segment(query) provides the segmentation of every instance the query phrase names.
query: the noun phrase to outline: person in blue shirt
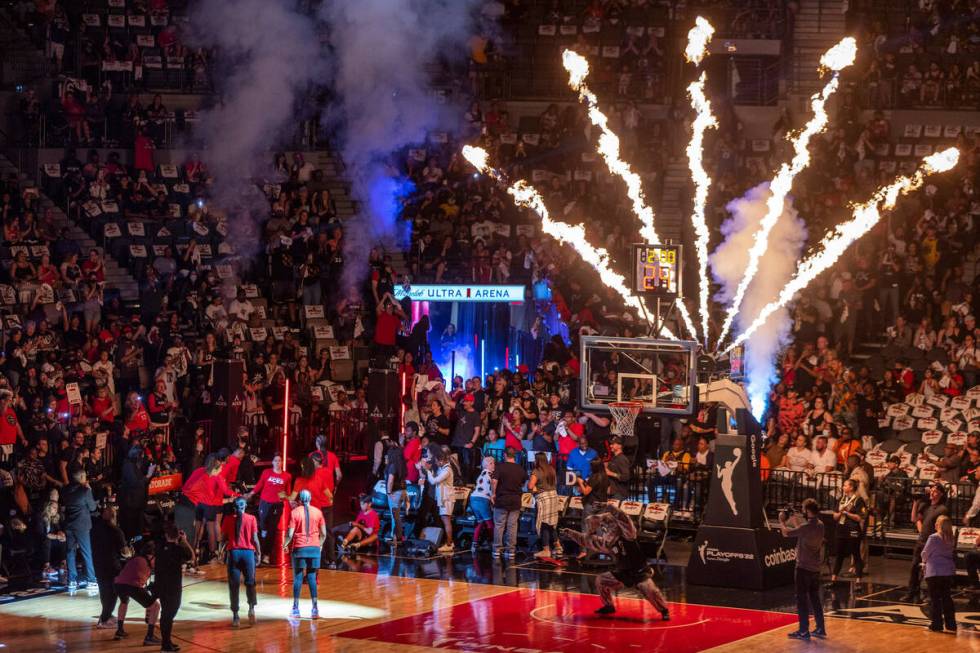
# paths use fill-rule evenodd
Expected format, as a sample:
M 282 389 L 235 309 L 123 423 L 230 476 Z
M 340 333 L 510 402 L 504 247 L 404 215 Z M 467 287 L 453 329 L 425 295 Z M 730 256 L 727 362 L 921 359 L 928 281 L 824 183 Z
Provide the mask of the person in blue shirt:
M 591 461 L 597 457 L 598 453 L 593 449 L 589 447 L 587 438 L 581 436 L 578 440 L 578 448 L 572 450 L 568 455 L 568 459 L 566 465 L 567 470 L 572 471 L 578 476 L 585 480 L 589 478 Z
M 487 439 L 483 446 L 483 454 L 486 456 L 490 456 L 498 460 L 502 460 L 505 446 L 505 442 L 503 438 L 500 438 L 496 430 L 491 428 L 488 432 Z

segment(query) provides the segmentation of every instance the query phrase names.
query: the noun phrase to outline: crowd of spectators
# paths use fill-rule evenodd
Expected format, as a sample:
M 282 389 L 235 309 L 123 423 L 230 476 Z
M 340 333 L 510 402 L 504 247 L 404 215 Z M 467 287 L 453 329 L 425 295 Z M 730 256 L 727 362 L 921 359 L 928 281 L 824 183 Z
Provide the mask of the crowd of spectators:
M 980 64 L 977 60 L 980 43 L 980 20 L 976 1 L 961 0 L 949 2 L 922 0 L 896 3 L 873 1 L 850 3 L 850 25 L 861 34 L 861 60 L 850 78 L 861 87 L 865 105 L 874 108 L 909 108 L 922 107 L 958 109 L 974 109 L 980 96 Z
M 156 164 L 150 141 L 166 113 L 158 96 L 145 107 L 131 94 L 117 124 L 134 142 L 133 164 L 68 149 L 49 190 L 140 282 L 140 306 L 128 307 L 105 281 L 103 250 L 80 251 L 31 191 L 11 180 L 2 195 L 3 241 L 10 258 L 0 379 L 0 571 L 22 558 L 39 579 L 74 555 L 68 501 L 79 485 L 91 486 L 97 499 L 118 496 L 125 535 L 139 534 L 149 479 L 178 470 L 189 476 L 228 443 L 211 441 L 208 420 L 214 409 L 213 366 L 220 357 L 245 361 L 243 437 L 208 465 L 232 481 L 246 481 L 251 456 L 271 458 L 282 419 L 284 384 L 290 382 L 295 472 L 319 433 L 337 453 L 370 452 L 376 478 L 386 477 L 385 448 L 401 444 L 410 483 L 417 482 L 423 449 L 449 447 L 456 483 L 478 481 L 485 456 L 536 464 L 531 453 L 550 453 L 578 475 L 575 489 L 591 502 L 630 497 L 678 499 L 688 509 L 708 477 L 714 422 L 710 405 L 686 422 L 667 422 L 653 441 L 624 443 L 612 437 L 609 418 L 578 407 L 578 337 L 584 333 L 639 335 L 639 325 L 572 250 L 541 234 L 536 221 L 490 180 L 476 176 L 458 154 L 461 143 L 479 141 L 510 177 L 534 180 L 556 218 L 585 225 L 589 238 L 623 261 L 637 226 L 620 184 L 606 173 L 592 146 L 596 136 L 580 107 L 551 105 L 538 116 L 512 117 L 504 104 L 476 99 L 466 114 L 466 133 L 440 135 L 401 153 L 391 163 L 415 185 L 401 217 L 413 226 L 408 270 L 396 270 L 394 257 L 379 248 L 366 252 L 371 274 L 362 287 L 344 289 L 345 226 L 323 173 L 300 155 L 275 157 L 262 190 L 270 208 L 259 233 L 262 254 L 250 262 L 235 258 L 228 242 L 230 216 L 210 199 L 211 174 L 196 154 L 178 166 Z M 911 461 L 896 449 L 868 471 L 869 455 L 899 433 L 889 406 L 937 398 L 969 400 L 960 429 L 945 429 L 934 474 L 949 482 L 976 484 L 978 456 L 974 409 L 978 373 L 976 280 L 978 143 L 976 132 L 948 136 L 961 147 L 961 166 L 912 196 L 801 296 L 794 308 L 793 343 L 781 357 L 782 372 L 768 404 L 766 460 L 771 468 L 802 474 L 846 472 L 860 491 L 894 509 L 896 496 L 874 479 L 908 473 Z M 472 378 L 449 378 L 432 360 L 426 321 L 411 323 L 412 308 L 392 296 L 401 282 L 546 283 L 551 293 L 522 326 L 540 346 L 539 364 Z M 665 121 L 650 121 L 636 103 L 664 57 L 656 33 L 632 34 L 630 19 L 654 4 L 589 2 L 573 36 L 598 63 L 595 74 L 622 103 L 610 107 L 611 124 L 651 197 L 657 195 L 667 161 L 681 154 L 689 113 L 674 106 Z M 815 239 L 845 213 L 848 203 L 905 167 L 899 144 L 882 115 L 862 124 L 853 96 L 846 96 L 831 123 L 837 126 L 814 140 L 814 163 L 794 186 L 794 201 Z M 710 133 L 707 156 L 716 181 L 711 219 L 717 228 L 727 200 L 742 195 L 785 155 L 782 138 L 793 125 L 781 118 L 769 143 L 745 140 L 733 110 L 718 103 L 719 129 Z M 402 431 L 369 428 L 365 376 L 351 362 L 359 347 L 383 364 L 389 357 L 412 384 L 405 394 Z M 112 91 L 95 83 L 100 92 L 68 90 L 62 95 L 75 141 L 96 139 L 86 107 Z M 597 54 L 585 27 L 623 24 L 623 39 L 617 58 Z M 446 381 L 415 388 L 416 374 Z M 635 483 L 633 461 L 651 484 Z M 910 139 L 933 148 L 947 137 L 933 139 Z M 865 354 L 866 341 L 884 345 Z
M 28 0 L 14 4 L 12 13 L 43 52 L 53 76 L 83 80 L 96 89 L 109 80 L 119 91 L 129 87 L 163 87 L 201 92 L 211 89 L 210 68 L 213 53 L 207 48 L 189 48 L 184 42 L 189 24 L 186 0 L 106 0 L 102 2 L 67 2 L 63 0 Z

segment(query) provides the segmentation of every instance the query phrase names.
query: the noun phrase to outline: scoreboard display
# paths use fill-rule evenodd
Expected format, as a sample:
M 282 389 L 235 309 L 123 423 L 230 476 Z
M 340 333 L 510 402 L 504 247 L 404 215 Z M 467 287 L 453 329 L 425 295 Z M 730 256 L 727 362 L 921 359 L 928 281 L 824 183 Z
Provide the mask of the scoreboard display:
M 667 298 L 675 298 L 681 295 L 681 246 L 669 244 L 634 244 L 633 249 L 633 267 L 634 271 L 633 288 L 634 292 Z

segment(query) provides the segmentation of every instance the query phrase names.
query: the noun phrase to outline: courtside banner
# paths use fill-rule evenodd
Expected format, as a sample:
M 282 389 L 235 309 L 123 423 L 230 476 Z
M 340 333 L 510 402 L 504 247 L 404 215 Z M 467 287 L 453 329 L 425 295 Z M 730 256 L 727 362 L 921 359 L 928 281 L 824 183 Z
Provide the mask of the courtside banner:
M 182 474 L 176 473 L 177 474 L 163 475 L 150 479 L 148 490 L 148 495 L 154 495 L 179 490 L 182 485 Z
M 394 295 L 397 300 L 408 297 L 415 301 L 444 302 L 494 302 L 523 303 L 525 298 L 525 287 L 521 285 L 443 285 L 413 285 L 408 287 L 402 286 L 396 287 Z

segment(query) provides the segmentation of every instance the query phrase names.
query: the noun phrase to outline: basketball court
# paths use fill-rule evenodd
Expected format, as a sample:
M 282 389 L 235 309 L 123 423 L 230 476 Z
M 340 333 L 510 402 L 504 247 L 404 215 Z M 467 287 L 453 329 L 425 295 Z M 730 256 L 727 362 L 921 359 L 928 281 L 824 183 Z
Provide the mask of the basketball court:
M 792 588 L 754 592 L 687 585 L 683 566 L 668 566 L 656 578 L 671 603 L 672 620 L 666 622 L 631 590 L 620 593 L 617 614 L 602 618 L 592 614 L 600 601 L 594 593 L 593 571 L 572 566 L 558 570 L 534 561 L 495 562 L 485 552 L 474 557 L 469 552 L 426 559 L 362 556 L 348 563 L 345 571 L 320 571 L 320 620 L 287 620 L 291 599 L 291 574 L 287 568 L 267 567 L 259 569 L 258 623 L 231 629 L 224 567 L 211 564 L 203 577 L 186 577 L 183 602 L 174 631 L 183 651 L 339 651 L 378 652 L 435 650 L 528 653 L 587 651 L 670 651 L 674 653 L 701 651 L 798 651 L 813 650 L 903 653 L 931 650 L 980 651 L 980 612 L 967 612 L 962 596 L 958 604 L 960 631 L 957 635 L 928 633 L 921 607 L 897 603 L 898 588 L 865 584 L 858 588 L 846 583 L 826 593 L 829 639 L 804 644 L 786 639 L 795 622 Z M 99 600 L 83 591 L 72 597 L 64 592 L 23 596 L 0 606 L 0 648 L 21 653 L 59 651 L 80 652 L 142 650 L 142 623 L 129 621 L 130 640 L 112 642 L 112 631 L 93 629 Z M 309 599 L 302 604 L 304 616 L 309 614 Z M 133 617 L 143 614 L 134 604 Z

